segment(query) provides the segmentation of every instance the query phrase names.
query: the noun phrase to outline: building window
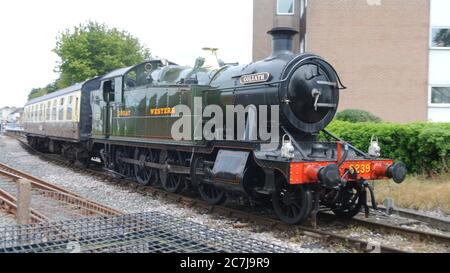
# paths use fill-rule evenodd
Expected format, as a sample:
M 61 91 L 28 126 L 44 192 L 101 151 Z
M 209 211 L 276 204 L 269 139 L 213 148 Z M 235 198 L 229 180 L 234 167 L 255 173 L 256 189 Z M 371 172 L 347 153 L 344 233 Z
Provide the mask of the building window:
M 430 93 L 431 104 L 434 106 L 450 106 L 450 86 L 446 86 L 448 87 L 431 87 L 431 95 Z
M 294 0 L 278 0 L 277 3 L 277 14 L 280 15 L 293 15 L 294 13 Z
M 434 48 L 445 48 L 450 49 L 450 27 L 446 28 L 443 28 L 433 27 L 431 33 L 431 47 Z

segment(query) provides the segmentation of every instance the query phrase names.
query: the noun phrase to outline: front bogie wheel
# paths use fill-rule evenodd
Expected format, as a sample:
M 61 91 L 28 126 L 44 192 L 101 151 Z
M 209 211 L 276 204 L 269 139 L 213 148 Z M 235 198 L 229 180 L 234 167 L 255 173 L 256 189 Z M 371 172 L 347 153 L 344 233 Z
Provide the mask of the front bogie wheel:
M 337 203 L 333 205 L 331 209 L 336 216 L 341 219 L 346 220 L 352 219 L 355 216 L 360 212 L 362 207 L 364 204 L 364 199 L 366 192 L 361 185 L 355 184 L 357 185 L 350 185 L 345 188 L 340 190 L 338 198 Z

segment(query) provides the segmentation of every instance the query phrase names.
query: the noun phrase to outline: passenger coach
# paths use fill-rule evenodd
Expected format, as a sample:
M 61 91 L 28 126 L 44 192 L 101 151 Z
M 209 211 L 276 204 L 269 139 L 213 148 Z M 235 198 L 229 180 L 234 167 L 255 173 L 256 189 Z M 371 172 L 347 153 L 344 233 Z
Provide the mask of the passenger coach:
M 90 91 L 100 88 L 100 82 L 99 78 L 94 78 L 83 83 L 79 83 L 38 98 L 28 101 L 24 108 L 24 128 L 29 144 L 39 150 L 54 153 L 59 153 L 80 163 L 85 163 L 89 156 L 86 152 L 86 146 L 91 133 L 92 115 L 90 103 Z

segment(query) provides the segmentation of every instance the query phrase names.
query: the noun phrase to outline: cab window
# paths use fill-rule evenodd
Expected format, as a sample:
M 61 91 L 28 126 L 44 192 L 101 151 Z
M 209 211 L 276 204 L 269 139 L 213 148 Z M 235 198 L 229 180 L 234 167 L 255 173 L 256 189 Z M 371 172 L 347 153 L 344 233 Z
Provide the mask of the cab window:
M 145 86 L 154 82 L 151 76 L 151 72 L 156 68 L 153 64 L 149 62 L 150 63 L 146 63 L 136 66 L 125 75 L 124 78 L 125 84 L 124 82 L 125 91 L 132 90 L 139 87 Z

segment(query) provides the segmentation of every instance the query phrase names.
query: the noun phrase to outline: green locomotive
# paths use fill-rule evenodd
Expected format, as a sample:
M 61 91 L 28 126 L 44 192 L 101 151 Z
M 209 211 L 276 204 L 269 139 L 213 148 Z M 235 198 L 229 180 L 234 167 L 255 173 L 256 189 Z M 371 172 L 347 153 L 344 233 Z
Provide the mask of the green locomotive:
M 134 177 L 142 185 L 159 184 L 168 192 L 179 193 L 190 188 L 198 189 L 202 198 L 212 204 L 221 204 L 230 196 L 245 196 L 257 202 L 271 201 L 275 212 L 283 221 L 293 224 L 302 222 L 322 209 L 332 210 L 338 217 L 351 218 L 364 207 L 368 212 L 367 199 L 368 190 L 373 194 L 367 180 L 392 178 L 400 184 L 407 174 L 405 165 L 364 153 L 327 132 L 325 128 L 333 119 L 338 107 L 340 91 L 343 87 L 335 70 L 328 62 L 316 55 L 292 53 L 292 38 L 297 32 L 288 28 L 271 29 L 273 52 L 266 59 L 242 66 L 224 64 L 217 60 L 213 48 L 209 57 L 197 59 L 194 67 L 185 67 L 163 60 L 151 60 L 135 66 L 117 70 L 77 86 L 79 117 L 70 121 L 72 127 L 54 127 L 58 120 L 52 119 L 52 97 L 29 102 L 26 107 L 29 119 L 26 126 L 28 139 L 35 147 L 52 152 L 60 152 L 82 164 L 87 164 L 93 156 L 100 158 L 106 167 L 123 176 Z M 77 128 L 72 134 L 56 135 L 38 128 L 52 127 L 59 128 Z M 328 142 L 318 142 L 318 135 L 322 130 L 336 140 Z M 37 120 L 41 103 L 44 119 Z M 53 96 L 67 96 L 67 92 L 56 92 Z M 50 105 L 50 114 L 46 115 L 46 105 Z

